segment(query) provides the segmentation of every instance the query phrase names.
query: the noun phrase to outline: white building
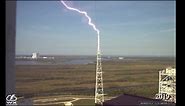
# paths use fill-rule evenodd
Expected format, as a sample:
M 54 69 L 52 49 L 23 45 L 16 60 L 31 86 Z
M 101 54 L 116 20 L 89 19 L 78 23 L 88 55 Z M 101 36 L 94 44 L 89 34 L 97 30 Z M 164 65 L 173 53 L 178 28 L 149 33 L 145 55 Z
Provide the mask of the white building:
M 124 57 L 118 57 L 119 61 L 120 60 L 124 59 Z
M 32 53 L 32 59 L 37 59 L 39 57 L 39 53 Z

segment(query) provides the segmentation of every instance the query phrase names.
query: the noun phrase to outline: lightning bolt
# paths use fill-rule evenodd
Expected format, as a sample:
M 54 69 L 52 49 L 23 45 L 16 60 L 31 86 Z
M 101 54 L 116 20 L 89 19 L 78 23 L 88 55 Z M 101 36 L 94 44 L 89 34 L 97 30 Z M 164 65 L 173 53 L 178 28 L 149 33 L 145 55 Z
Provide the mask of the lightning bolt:
M 97 29 L 95 24 L 93 22 L 92 24 L 91 18 L 87 13 L 87 12 L 79 10 L 80 9 L 73 8 L 69 6 L 63 1 L 62 0 L 60 1 L 67 9 L 78 12 L 79 13 L 84 15 L 88 20 L 88 24 L 92 27 L 93 27 L 93 28 L 96 32 L 98 36 L 98 52 L 100 52 L 100 46 L 99 48 L 100 44 L 99 46 L 100 42 L 100 38 L 99 35 L 100 31 Z

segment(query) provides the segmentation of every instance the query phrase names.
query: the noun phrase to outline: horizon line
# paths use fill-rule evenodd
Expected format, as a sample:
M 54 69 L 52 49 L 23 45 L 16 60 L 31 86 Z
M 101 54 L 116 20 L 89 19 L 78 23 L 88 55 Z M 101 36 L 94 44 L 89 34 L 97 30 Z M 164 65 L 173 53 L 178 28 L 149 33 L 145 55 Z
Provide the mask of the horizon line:
M 106 54 L 102 55 L 102 57 L 107 56 L 117 56 L 128 57 L 132 56 L 133 57 L 176 57 L 176 55 L 133 55 L 119 54 Z M 96 54 L 92 55 L 94 54 L 43 54 L 39 53 L 40 56 L 96 56 Z M 32 55 L 32 53 L 28 54 L 15 54 L 15 56 L 26 55 Z

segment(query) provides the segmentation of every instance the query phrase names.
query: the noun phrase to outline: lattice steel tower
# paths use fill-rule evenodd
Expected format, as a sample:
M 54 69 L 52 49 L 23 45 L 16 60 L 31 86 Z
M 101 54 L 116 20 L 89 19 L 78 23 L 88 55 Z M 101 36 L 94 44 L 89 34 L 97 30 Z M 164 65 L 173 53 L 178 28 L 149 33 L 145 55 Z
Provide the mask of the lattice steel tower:
M 95 104 L 100 105 L 102 105 L 104 101 L 104 97 L 103 84 L 102 68 L 101 58 L 100 43 L 100 36 L 98 36 L 98 43 L 97 47 L 98 45 L 97 50 L 97 57 L 96 72 L 96 78 L 95 93 Z
M 168 67 L 170 68 L 166 68 L 166 70 L 159 71 L 159 94 L 168 94 L 169 96 L 170 97 L 166 100 L 165 98 L 161 98 L 164 100 L 169 102 L 173 102 L 176 103 L 176 68 L 174 68 Z

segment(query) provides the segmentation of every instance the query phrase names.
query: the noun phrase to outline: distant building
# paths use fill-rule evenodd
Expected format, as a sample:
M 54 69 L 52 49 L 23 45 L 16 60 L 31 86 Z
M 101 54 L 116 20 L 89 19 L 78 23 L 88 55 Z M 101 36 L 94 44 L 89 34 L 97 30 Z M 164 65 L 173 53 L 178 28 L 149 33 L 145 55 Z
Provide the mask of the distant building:
M 43 59 L 46 59 L 48 57 L 43 57 Z
M 39 57 L 39 53 L 32 53 L 32 59 L 37 59 Z
M 124 57 L 118 57 L 119 61 L 120 60 L 124 59 Z

